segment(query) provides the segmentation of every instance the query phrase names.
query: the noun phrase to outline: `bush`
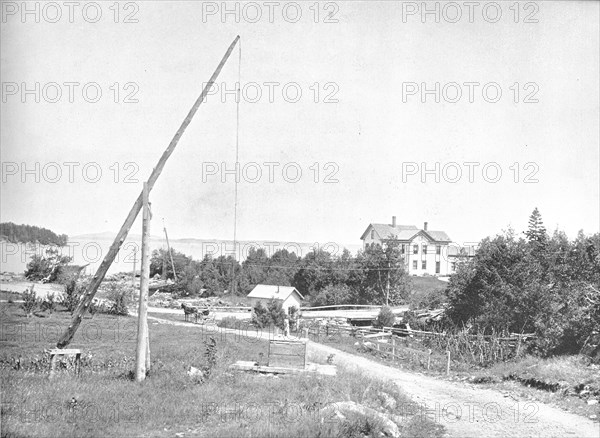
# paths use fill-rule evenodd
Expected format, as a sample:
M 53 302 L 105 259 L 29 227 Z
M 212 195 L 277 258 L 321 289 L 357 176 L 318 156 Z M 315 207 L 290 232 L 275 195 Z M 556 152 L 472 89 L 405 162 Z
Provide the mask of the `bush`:
M 262 305 L 262 302 L 258 301 L 253 308 L 252 313 L 252 320 L 253 324 L 259 328 L 263 328 L 269 326 L 271 321 L 267 308 Z
M 392 311 L 390 307 L 383 306 L 380 311 L 374 323 L 374 327 L 392 327 L 395 322 L 395 316 Z
M 120 315 L 125 316 L 129 315 L 128 307 L 132 302 L 132 298 L 133 288 L 125 283 L 112 282 L 108 284 L 108 299 L 112 301 L 112 303 L 108 310 L 108 314 Z
M 273 299 L 270 299 L 267 303 L 266 309 L 259 300 L 253 309 L 252 321 L 257 327 L 262 328 L 273 326 L 275 326 L 283 330 L 284 328 L 284 321 L 286 314 L 282 307 L 282 302 Z
M 41 306 L 43 311 L 48 310 L 51 315 L 56 309 L 57 305 L 55 293 L 49 293 L 51 294 L 47 294 L 46 299 L 42 302 L 42 306 Z
M 23 303 L 20 307 L 25 311 L 27 318 L 31 317 L 39 305 L 39 301 L 36 296 L 36 294 L 34 290 L 34 286 L 32 284 L 31 288 L 25 290 L 22 294 Z
M 83 294 L 85 289 L 82 285 L 78 285 L 75 280 L 72 280 L 65 285 L 65 291 L 62 299 L 60 304 L 66 308 L 71 314 L 74 312 L 78 305 Z

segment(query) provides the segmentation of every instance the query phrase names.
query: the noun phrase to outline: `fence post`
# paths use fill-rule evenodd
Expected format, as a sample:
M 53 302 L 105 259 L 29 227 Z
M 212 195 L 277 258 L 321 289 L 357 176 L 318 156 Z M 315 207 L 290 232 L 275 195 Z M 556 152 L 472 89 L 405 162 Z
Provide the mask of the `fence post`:
M 430 348 L 428 351 L 428 352 L 427 370 L 430 370 L 431 357 L 432 351 Z
M 395 339 L 392 335 L 392 354 L 394 358 L 395 356 Z
M 449 376 L 450 374 L 450 366 L 451 354 L 449 350 L 447 350 L 447 364 L 446 375 Z

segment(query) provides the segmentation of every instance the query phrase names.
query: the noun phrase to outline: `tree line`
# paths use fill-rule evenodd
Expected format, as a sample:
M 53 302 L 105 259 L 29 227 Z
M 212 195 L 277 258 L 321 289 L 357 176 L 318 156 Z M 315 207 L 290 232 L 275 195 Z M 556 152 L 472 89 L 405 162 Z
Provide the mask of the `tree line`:
M 11 222 L 0 223 L 0 235 L 5 239 L 13 243 L 38 243 L 42 245 L 47 245 L 66 246 L 69 237 L 65 234 L 57 234 L 48 229 L 24 224 L 18 225 Z
M 475 256 L 470 262 L 462 264 L 451 278 L 446 293 L 449 304 L 446 323 L 462 327 L 469 327 L 476 331 L 506 330 L 518 333 L 534 333 L 537 337 L 535 348 L 539 354 L 545 355 L 567 353 L 577 353 L 586 348 L 591 347 L 595 355 L 600 353 L 600 233 L 588 237 L 581 231 L 572 242 L 562 231 L 555 231 L 550 237 L 545 228 L 540 213 L 536 208 L 531 215 L 527 232 L 520 236 L 509 230 L 499 235 L 482 240 Z
M 231 256 L 221 256 L 214 258 L 209 255 L 198 261 L 184 254 L 172 249 L 173 263 L 175 267 L 177 282 L 173 289 L 181 295 L 190 296 L 198 294 L 203 288 L 208 295 L 220 295 L 227 293 L 238 295 L 246 295 L 258 284 L 294 286 L 312 305 L 356 304 L 385 304 L 396 305 L 402 303 L 408 296 L 410 289 L 410 279 L 407 274 L 400 250 L 400 243 L 393 239 L 383 248 L 379 246 L 371 246 L 354 256 L 346 249 L 338 256 L 322 249 L 311 251 L 302 258 L 283 248 L 269 256 L 263 248 L 251 248 L 245 260 L 240 263 Z M 174 279 L 173 270 L 167 250 L 159 249 L 152 252 L 150 267 L 150 276 L 158 275 Z

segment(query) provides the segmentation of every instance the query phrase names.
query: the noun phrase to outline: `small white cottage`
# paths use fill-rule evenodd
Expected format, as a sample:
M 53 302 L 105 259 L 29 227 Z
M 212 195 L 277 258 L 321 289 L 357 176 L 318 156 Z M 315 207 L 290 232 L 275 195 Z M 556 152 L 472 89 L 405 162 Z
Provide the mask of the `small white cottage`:
M 258 284 L 247 296 L 252 299 L 251 306 L 253 307 L 260 301 L 264 307 L 271 298 L 282 302 L 282 307 L 285 312 L 289 314 L 289 310 L 293 305 L 299 310 L 303 297 L 295 287 L 287 286 L 270 285 Z

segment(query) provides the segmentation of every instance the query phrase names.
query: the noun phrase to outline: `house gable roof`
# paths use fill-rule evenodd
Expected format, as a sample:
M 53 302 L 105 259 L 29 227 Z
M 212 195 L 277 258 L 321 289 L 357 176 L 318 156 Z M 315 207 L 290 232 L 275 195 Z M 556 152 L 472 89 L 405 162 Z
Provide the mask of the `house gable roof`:
M 287 286 L 270 285 L 258 284 L 254 288 L 248 295 L 249 298 L 260 298 L 280 300 L 285 300 L 291 295 L 295 292 L 301 299 L 305 299 L 303 297 L 295 287 Z
M 392 235 L 401 241 L 410 241 L 417 235 L 421 233 L 425 234 L 429 239 L 435 242 L 451 242 L 450 237 L 443 231 L 422 230 L 413 225 L 397 225 L 395 228 L 388 224 L 369 224 L 369 225 L 361 237 L 361 241 L 365 239 L 369 231 L 373 229 L 381 240 L 387 240 L 391 234 Z
M 405 240 L 405 236 L 413 237 L 418 231 L 418 229 L 416 226 L 408 225 L 397 225 L 395 228 L 388 224 L 369 224 L 369 225 L 361 237 L 361 240 L 364 240 L 366 236 L 371 229 L 374 229 L 376 233 L 380 239 L 387 239 L 391 235 L 395 236 L 401 240 Z

